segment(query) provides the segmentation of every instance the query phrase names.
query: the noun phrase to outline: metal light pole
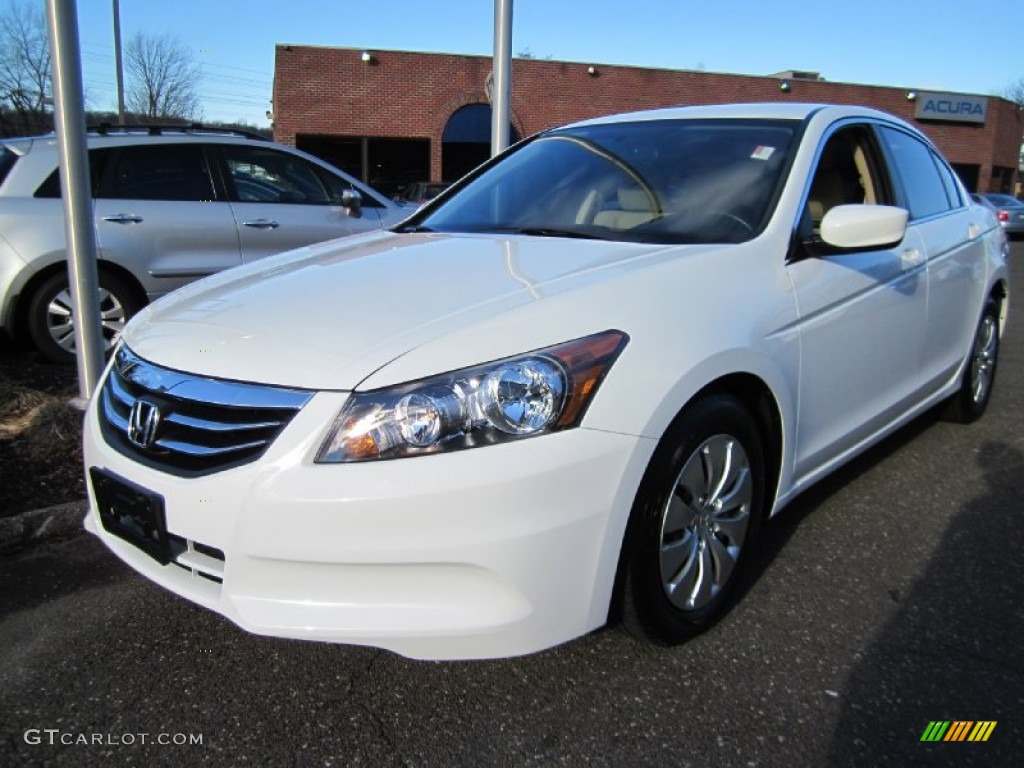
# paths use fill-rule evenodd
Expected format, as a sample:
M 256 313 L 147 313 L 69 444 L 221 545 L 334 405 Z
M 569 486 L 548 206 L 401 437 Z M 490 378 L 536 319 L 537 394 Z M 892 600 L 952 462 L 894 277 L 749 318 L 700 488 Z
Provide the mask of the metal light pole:
M 67 248 L 69 285 L 73 312 L 80 398 L 86 402 L 91 396 L 101 374 L 104 360 L 99 313 L 97 258 L 85 124 L 84 100 L 76 7 L 75 0 L 47 0 L 47 14 L 52 63 L 52 75 L 54 90 L 54 121 L 59 153 Z
M 511 69 L 512 53 L 511 48 L 513 0 L 495 0 L 494 7 L 495 20 L 494 24 L 493 87 L 491 148 L 491 157 L 498 154 L 509 146 L 511 86 Z
M 119 125 L 125 125 L 125 112 L 121 37 L 119 7 L 119 0 L 113 0 L 113 23 L 115 54 L 115 61 L 118 107 L 118 119 Z

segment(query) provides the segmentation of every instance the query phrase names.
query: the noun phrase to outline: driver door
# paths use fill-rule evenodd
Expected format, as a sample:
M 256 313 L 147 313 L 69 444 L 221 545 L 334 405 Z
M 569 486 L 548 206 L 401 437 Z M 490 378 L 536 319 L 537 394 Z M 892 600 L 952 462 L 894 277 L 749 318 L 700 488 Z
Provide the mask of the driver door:
M 872 128 L 862 123 L 836 127 L 820 149 L 788 270 L 798 302 L 801 363 L 796 449 L 796 475 L 804 477 L 844 454 L 906 410 L 920 388 L 920 371 L 927 313 L 927 278 L 924 246 L 915 230 L 909 227 L 903 242 L 893 248 L 837 252 L 828 248 L 817 235 L 822 217 L 834 206 L 844 204 L 892 204 L 893 196 L 891 181 Z
M 341 205 L 342 192 L 353 187 L 340 177 L 331 174 L 300 156 L 268 147 L 222 144 L 220 148 L 226 169 L 228 189 L 241 247 L 242 260 L 247 262 L 290 249 L 382 227 L 378 203 L 364 195 L 361 208 L 347 208 Z

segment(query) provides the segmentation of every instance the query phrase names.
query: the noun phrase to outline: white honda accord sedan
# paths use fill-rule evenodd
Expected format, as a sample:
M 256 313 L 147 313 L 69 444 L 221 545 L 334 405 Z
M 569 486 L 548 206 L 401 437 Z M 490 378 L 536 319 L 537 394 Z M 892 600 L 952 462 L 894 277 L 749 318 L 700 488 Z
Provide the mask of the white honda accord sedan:
M 991 395 L 1009 294 L 1005 236 L 990 212 L 973 204 L 948 164 L 919 130 L 887 114 L 858 107 L 775 104 L 667 109 L 591 120 L 537 134 L 486 164 L 393 230 L 359 235 L 286 253 L 197 282 L 143 310 L 126 328 L 87 415 L 85 460 L 92 507 L 86 527 L 140 574 L 256 633 L 377 646 L 419 659 L 484 658 L 530 653 L 578 637 L 620 616 L 629 629 L 661 643 L 677 643 L 710 626 L 727 610 L 762 524 L 805 488 L 933 405 L 964 423 L 981 416 Z

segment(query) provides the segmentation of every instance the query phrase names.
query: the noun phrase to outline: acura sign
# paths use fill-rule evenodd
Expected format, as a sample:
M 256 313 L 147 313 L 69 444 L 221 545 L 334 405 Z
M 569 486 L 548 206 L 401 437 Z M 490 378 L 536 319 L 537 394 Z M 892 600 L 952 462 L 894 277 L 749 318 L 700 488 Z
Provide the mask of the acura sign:
M 981 124 L 985 122 L 987 110 L 987 97 L 951 93 L 919 92 L 916 97 L 915 118 L 922 120 L 928 120 L 977 123 Z

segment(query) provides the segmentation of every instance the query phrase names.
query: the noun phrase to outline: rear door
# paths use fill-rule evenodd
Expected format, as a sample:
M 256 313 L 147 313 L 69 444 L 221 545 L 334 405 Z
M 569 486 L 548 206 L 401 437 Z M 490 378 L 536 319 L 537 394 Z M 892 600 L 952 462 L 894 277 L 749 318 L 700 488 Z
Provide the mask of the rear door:
M 154 143 L 112 148 L 102 164 L 96 193 L 95 218 L 101 257 L 126 267 L 140 280 L 151 300 L 195 279 L 241 264 L 241 258 L 237 233 L 229 203 L 216 197 L 209 164 L 202 145 L 197 143 Z
M 985 281 L 985 243 L 982 236 L 986 228 L 983 216 L 969 204 L 952 172 L 941 157 L 917 137 L 895 127 L 880 127 L 880 134 L 896 174 L 902 206 L 910 210 L 910 227 L 919 234 L 927 258 L 928 298 L 926 337 L 922 353 L 922 373 L 925 387 L 934 389 L 949 381 L 959 370 L 969 350 L 980 317 Z
M 343 191 L 357 189 L 351 182 L 298 155 L 272 147 L 225 143 L 216 145 L 223 160 L 222 167 L 241 246 L 242 258 L 247 262 L 286 250 L 382 227 L 380 204 L 367 194 L 362 195 L 363 204 L 360 209 L 348 209 L 341 205 Z

